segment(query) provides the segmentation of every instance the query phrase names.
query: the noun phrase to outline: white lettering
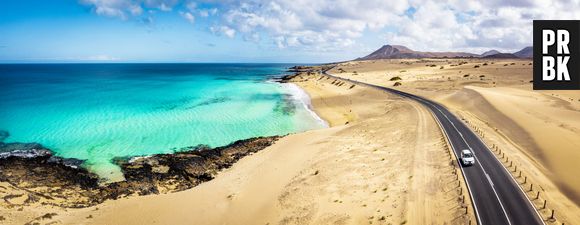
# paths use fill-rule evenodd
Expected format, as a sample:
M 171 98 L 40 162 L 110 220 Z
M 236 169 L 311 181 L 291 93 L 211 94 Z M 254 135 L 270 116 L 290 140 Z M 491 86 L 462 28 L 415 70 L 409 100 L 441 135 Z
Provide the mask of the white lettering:
M 545 81 L 551 81 L 555 79 L 556 74 L 554 68 L 554 58 L 549 56 L 545 56 L 543 57 L 542 70 L 542 80 Z
M 557 34 L 558 38 L 557 43 L 557 53 L 560 54 L 570 54 L 568 46 L 570 37 L 569 36 L 569 32 L 566 30 L 557 30 Z
M 568 56 L 558 56 L 557 59 L 557 69 L 558 67 L 557 80 L 560 81 L 564 80 L 566 81 L 570 81 L 570 76 L 568 70 L 567 64 L 569 60 L 570 57 Z
M 543 30 L 542 33 L 543 36 L 542 41 L 543 46 L 542 49 L 543 54 L 548 54 L 548 47 L 554 44 L 555 42 L 555 35 L 554 31 L 550 30 Z

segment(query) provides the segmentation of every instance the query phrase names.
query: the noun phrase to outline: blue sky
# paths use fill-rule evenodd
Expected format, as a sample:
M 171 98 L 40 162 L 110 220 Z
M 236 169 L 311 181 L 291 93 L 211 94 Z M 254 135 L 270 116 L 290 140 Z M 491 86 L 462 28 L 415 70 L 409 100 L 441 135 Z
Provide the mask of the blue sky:
M 339 0 L 282 0 L 264 1 L 260 0 L 224 1 L 203 0 L 199 1 L 177 0 L 63 0 L 40 1 L 20 0 L 3 2 L 0 8 L 0 62 L 82 62 L 105 61 L 128 62 L 289 62 L 314 63 L 347 60 L 365 55 L 385 44 L 402 44 L 416 50 L 431 51 L 444 50 L 481 52 L 493 48 L 502 51 L 518 50 L 531 44 L 531 20 L 544 18 L 560 8 L 567 8 L 566 13 L 559 13 L 559 18 L 574 19 L 579 16 L 578 6 L 572 7 L 560 2 L 530 1 L 519 2 L 489 1 L 485 3 L 456 0 L 442 1 L 424 1 L 416 0 L 391 2 L 378 0 L 355 1 Z
M 96 61 L 109 59 L 123 61 L 180 61 L 213 62 L 250 61 L 283 61 L 290 60 L 291 52 L 277 53 L 263 50 L 264 46 L 259 46 L 253 43 L 216 35 L 208 31 L 208 23 L 212 22 L 198 19 L 193 25 L 176 13 L 166 12 L 159 10 L 153 13 L 153 21 L 145 22 L 146 17 L 142 17 L 126 19 L 97 15 L 91 8 L 73 1 L 56 0 L 52 1 L 15 1 L 4 5 L 0 10 L 0 61 L 33 61 L 37 62 L 52 61 Z M 239 55 L 240 51 L 245 52 L 244 56 Z

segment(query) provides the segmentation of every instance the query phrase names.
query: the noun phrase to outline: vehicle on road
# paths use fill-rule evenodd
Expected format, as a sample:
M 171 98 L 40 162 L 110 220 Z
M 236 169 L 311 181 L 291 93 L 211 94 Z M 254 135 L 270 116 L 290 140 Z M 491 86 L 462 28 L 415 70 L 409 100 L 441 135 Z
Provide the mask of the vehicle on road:
M 461 154 L 460 159 L 463 166 L 469 166 L 474 164 L 475 163 L 475 159 L 473 154 L 470 149 L 465 149 L 461 151 Z

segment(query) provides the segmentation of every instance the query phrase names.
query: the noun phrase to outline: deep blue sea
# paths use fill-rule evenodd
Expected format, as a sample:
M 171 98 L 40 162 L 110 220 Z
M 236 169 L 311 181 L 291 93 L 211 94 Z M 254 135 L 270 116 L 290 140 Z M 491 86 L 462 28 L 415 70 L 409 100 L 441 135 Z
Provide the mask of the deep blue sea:
M 308 95 L 294 85 L 271 82 L 271 78 L 281 76 L 289 65 L 281 64 L 0 64 L 0 129 L 10 134 L 3 142 L 37 142 L 51 149 L 59 156 L 86 160 L 84 166 L 105 178 L 112 180 L 123 179 L 119 168 L 110 161 L 116 156 L 139 156 L 160 153 L 171 153 L 183 147 L 204 144 L 213 147 L 226 145 L 237 140 L 260 136 L 280 135 L 325 127 L 324 123 L 309 108 Z

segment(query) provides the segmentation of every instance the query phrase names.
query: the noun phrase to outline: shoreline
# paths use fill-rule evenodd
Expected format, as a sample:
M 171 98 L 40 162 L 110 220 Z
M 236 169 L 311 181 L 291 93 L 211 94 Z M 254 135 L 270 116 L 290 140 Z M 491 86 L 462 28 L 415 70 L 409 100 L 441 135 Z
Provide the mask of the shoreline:
M 408 101 L 365 87 L 338 84 L 330 79 L 319 79 L 314 76 L 297 76 L 292 82 L 311 94 L 313 108 L 333 126 L 329 128 L 313 130 L 288 135 L 250 157 L 244 157 L 228 169 L 223 170 L 214 179 L 184 191 L 162 195 L 151 195 L 108 201 L 97 206 L 65 212 L 59 211 L 55 220 L 67 224 L 149 224 L 153 223 L 180 224 L 334 224 L 338 223 L 355 224 L 399 224 L 404 223 L 421 224 L 427 221 L 439 224 L 461 221 L 466 224 L 470 215 L 457 217 L 465 212 L 456 207 L 461 201 L 457 192 L 448 191 L 453 185 L 448 161 L 439 160 L 446 150 L 440 140 L 440 132 L 428 112 Z M 415 169 L 415 161 L 425 162 Z
M 57 153 L 39 143 L 33 142 L 29 143 L 17 142 L 4 142 L 2 141 L 10 135 L 7 131 L 0 130 L 0 160 L 8 160 L 12 158 L 33 159 L 38 158 L 48 157 L 50 158 L 49 162 L 63 165 L 75 169 L 81 169 L 96 176 L 96 173 L 81 165 L 87 160 L 75 158 L 69 158 L 55 155 Z M 276 79 L 265 81 L 267 82 L 276 83 L 280 85 L 289 92 L 293 99 L 304 107 L 312 117 L 322 125 L 322 128 L 326 128 L 330 127 L 329 123 L 318 115 L 313 108 L 311 103 L 309 94 L 299 86 L 293 83 L 285 82 L 283 80 L 296 75 L 300 72 L 294 72 L 294 74 L 283 75 Z M 141 159 L 146 159 L 158 155 L 169 155 L 181 153 L 183 149 L 194 148 L 194 146 L 190 146 L 188 147 L 183 147 L 179 150 L 172 153 L 164 153 L 148 155 L 139 155 L 114 158 L 113 161 L 115 165 L 120 166 L 120 165 L 114 162 L 125 161 L 132 163 Z M 228 146 L 240 141 L 245 141 L 257 138 L 263 138 L 284 136 L 286 135 L 276 135 L 267 137 L 261 136 L 252 137 L 245 139 L 233 140 L 230 144 L 222 146 L 215 147 L 216 149 Z M 304 131 L 300 131 L 297 133 L 306 132 Z M 204 146 L 206 145 L 200 144 L 199 146 Z M 117 181 L 113 181 L 112 183 L 119 182 Z
M 263 149 L 275 143 L 281 136 L 255 137 L 234 141 L 228 145 L 212 148 L 203 145 L 184 147 L 172 153 L 122 157 L 114 158 L 112 163 L 120 167 L 124 180 L 108 182 L 82 165 L 86 160 L 58 156 L 51 150 L 38 143 L 8 143 L 0 142 L 0 182 L 6 182 L 16 189 L 42 188 L 70 190 L 80 188 L 79 194 L 89 199 L 82 200 L 66 198 L 59 206 L 66 208 L 87 207 L 100 204 L 108 199 L 116 199 L 132 195 L 144 195 L 175 192 L 187 190 L 213 178 L 218 172 L 230 166 L 243 157 Z M 279 80 L 271 81 L 281 85 L 289 92 L 294 101 L 304 107 L 312 117 L 322 125 L 322 129 L 330 127 L 328 122 L 323 119 L 313 110 L 308 93 L 296 84 L 283 82 L 285 78 L 297 74 L 283 75 Z M 187 155 L 206 157 L 211 162 L 202 162 L 197 169 L 182 168 L 178 169 L 172 167 L 180 157 Z M 182 179 L 187 181 L 180 186 L 170 185 L 160 185 L 159 182 L 180 183 L 179 178 L 161 175 L 173 173 L 191 174 Z M 226 151 L 235 155 L 230 159 L 219 159 Z M 43 168 L 43 173 L 29 173 L 36 168 Z M 51 193 L 38 193 L 48 199 L 52 198 Z M 14 171 L 18 174 L 26 174 L 26 177 L 13 176 Z M 246 151 L 247 145 L 258 145 Z M 43 181 L 43 176 L 53 177 Z M 148 190 L 137 186 L 149 186 Z M 7 137 L 9 133 L 4 131 L 2 134 Z M 199 164 L 198 160 L 190 161 L 195 164 Z M 197 176 L 196 180 L 193 181 L 189 178 Z M 66 174 L 59 177 L 55 174 Z M 27 183 L 33 180 L 33 184 Z M 118 189 L 122 187 L 127 190 Z M 302 133 L 306 131 L 298 131 Z
M 302 105 L 309 113 L 315 119 L 324 127 L 320 129 L 322 129 L 331 127 L 328 121 L 324 120 L 315 110 L 311 102 L 311 97 L 307 91 L 302 88 L 298 85 L 293 83 L 281 82 L 278 83 L 282 85 L 287 87 L 286 88 L 290 90 L 293 94 L 292 96 L 297 97 L 295 100 L 299 101 Z
M 285 80 L 291 82 L 307 93 L 311 100 L 312 109 L 332 127 L 290 134 L 263 145 L 260 150 L 238 155 L 227 168 L 218 164 L 208 173 L 197 174 L 201 181 L 192 188 L 182 185 L 183 191 L 172 192 L 158 187 L 175 187 L 175 181 L 190 179 L 182 176 L 165 183 L 156 174 L 169 171 L 166 162 L 175 158 L 170 155 L 154 158 L 149 157 L 135 158 L 130 162 L 134 171 L 146 170 L 155 176 L 133 176 L 138 180 L 146 179 L 148 183 L 125 183 L 115 186 L 120 189 L 139 187 L 132 195 L 122 195 L 118 198 L 78 209 L 34 204 L 23 211 L 12 210 L 20 206 L 12 206 L 10 211 L 6 212 L 8 223 L 56 222 L 66 224 L 187 224 L 317 224 L 325 223 L 372 224 L 423 224 L 427 221 L 438 224 L 453 223 L 467 223 L 473 214 L 465 215 L 463 209 L 457 206 L 462 204 L 459 192 L 447 191 L 457 187 L 451 172 L 454 164 L 441 158 L 446 152 L 439 129 L 428 112 L 412 102 L 366 87 L 338 82 L 312 74 L 303 73 L 286 76 Z M 189 165 L 197 165 L 198 159 L 205 158 L 222 161 L 209 151 L 208 155 L 187 156 L 187 163 L 177 163 L 175 168 L 185 168 Z

